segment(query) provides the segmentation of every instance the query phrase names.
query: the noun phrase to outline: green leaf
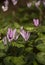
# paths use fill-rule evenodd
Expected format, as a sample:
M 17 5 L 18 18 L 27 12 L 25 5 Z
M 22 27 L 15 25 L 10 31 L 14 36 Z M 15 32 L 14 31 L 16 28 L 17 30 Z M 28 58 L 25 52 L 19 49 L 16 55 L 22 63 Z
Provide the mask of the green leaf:
M 24 65 L 25 63 L 23 59 L 23 56 L 19 56 L 21 57 L 12 57 L 12 59 L 11 59 L 14 64 L 19 65 Z
M 24 50 L 27 52 L 29 52 L 33 50 L 31 49 L 33 48 L 29 47 Z
M 1 39 L 0 44 L 0 50 L 5 50 L 5 53 L 8 49 L 8 45 L 4 45 Z
M 0 49 L 5 49 L 5 47 L 1 39 L 0 44 Z
M 24 46 L 25 45 L 21 44 L 15 42 L 12 42 L 12 46 L 19 47 L 17 48 L 24 47 Z
M 39 64 L 35 61 L 34 60 L 33 65 L 37 65 Z
M 11 56 L 7 56 L 4 60 L 4 64 L 7 65 L 15 65 L 9 60 L 11 60 Z
M 4 52 L 0 52 L 0 57 L 4 57 L 6 54 Z
M 37 45 L 36 48 L 41 51 L 44 52 L 45 52 L 45 44 L 42 43 L 42 44 Z
M 38 61 L 40 63 L 45 65 L 45 53 L 43 52 L 41 52 L 37 54 L 36 58 Z
M 40 32 L 45 32 L 45 26 L 41 26 L 37 28 L 37 31 Z

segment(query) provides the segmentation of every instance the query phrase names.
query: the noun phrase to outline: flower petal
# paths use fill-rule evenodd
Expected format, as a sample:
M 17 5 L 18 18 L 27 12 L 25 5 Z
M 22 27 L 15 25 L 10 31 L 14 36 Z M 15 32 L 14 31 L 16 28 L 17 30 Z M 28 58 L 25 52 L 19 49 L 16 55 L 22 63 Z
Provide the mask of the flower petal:
M 19 0 L 12 0 L 13 5 L 16 5 L 18 1 Z
M 27 2 L 27 7 L 30 8 L 32 4 L 30 1 L 28 4 Z
M 6 35 L 3 39 L 4 46 L 5 45 L 7 45 L 7 39 Z
M 39 25 L 39 19 L 33 19 L 34 25 L 37 26 Z
M 13 40 L 13 32 L 11 28 L 8 28 L 7 37 L 9 42 Z
M 25 31 L 21 26 L 20 33 L 21 35 L 24 39 L 26 41 L 29 39 L 30 35 L 31 34 L 27 31 Z

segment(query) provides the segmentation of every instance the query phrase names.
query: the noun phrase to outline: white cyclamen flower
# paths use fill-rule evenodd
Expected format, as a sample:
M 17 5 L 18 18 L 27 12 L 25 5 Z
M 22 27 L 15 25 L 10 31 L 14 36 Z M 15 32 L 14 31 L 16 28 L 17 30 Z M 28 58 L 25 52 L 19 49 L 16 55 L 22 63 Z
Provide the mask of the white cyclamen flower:
M 13 5 L 16 5 L 18 1 L 19 0 L 12 0 Z
M 43 4 L 45 8 L 45 1 L 43 1 Z
M 30 8 L 32 4 L 30 1 L 28 4 L 27 2 L 27 7 Z
M 9 4 L 8 0 L 5 0 L 4 3 L 4 5 L 6 8 Z
M 4 12 L 8 10 L 8 7 L 2 6 L 2 9 Z
M 4 6 L 3 4 L 2 9 L 4 12 L 8 10 L 8 4 L 9 4 L 8 0 L 5 0 L 4 2 Z
M 35 1 L 35 6 L 38 7 L 40 6 L 40 1 L 36 2 Z
M 4 46 L 5 45 L 7 45 L 7 39 L 6 35 L 3 39 Z

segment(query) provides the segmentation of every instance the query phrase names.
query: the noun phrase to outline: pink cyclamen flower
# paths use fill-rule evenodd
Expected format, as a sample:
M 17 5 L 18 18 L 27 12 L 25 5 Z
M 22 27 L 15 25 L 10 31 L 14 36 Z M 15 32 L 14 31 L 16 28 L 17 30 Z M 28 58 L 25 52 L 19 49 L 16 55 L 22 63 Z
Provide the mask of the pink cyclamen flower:
M 17 33 L 15 28 L 13 31 L 10 27 L 9 29 L 8 27 L 7 38 L 10 43 L 13 39 L 16 39 L 17 41 L 17 36 L 15 34 Z M 16 36 L 16 37 L 15 38 L 15 36 Z
M 33 22 L 35 26 L 39 26 L 39 19 L 33 19 Z
M 35 1 L 35 6 L 38 7 L 40 6 L 40 1 L 36 2 Z
M 4 45 L 7 45 L 7 37 L 5 36 L 2 41 L 3 41 Z
M 29 39 L 30 35 L 30 33 L 29 32 L 24 30 L 23 27 L 21 27 L 20 32 L 21 35 L 24 39 L 26 41 Z
M 19 0 L 12 0 L 13 5 L 16 5 L 18 1 Z
M 27 7 L 30 8 L 32 4 L 30 1 L 28 4 L 27 2 Z

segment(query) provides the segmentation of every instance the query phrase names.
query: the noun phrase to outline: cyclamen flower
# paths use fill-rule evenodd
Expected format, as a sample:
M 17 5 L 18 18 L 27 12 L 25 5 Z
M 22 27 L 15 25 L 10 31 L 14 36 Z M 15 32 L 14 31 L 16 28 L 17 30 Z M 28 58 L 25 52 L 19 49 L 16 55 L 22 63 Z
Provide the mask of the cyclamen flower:
M 19 0 L 12 0 L 13 5 L 16 5 L 18 1 Z
M 4 2 L 4 6 L 3 4 L 2 9 L 4 12 L 8 10 L 8 4 L 9 4 L 8 0 L 5 0 Z
M 35 1 L 35 6 L 38 7 L 40 6 L 40 1 L 36 2 Z
M 30 1 L 28 4 L 27 2 L 27 7 L 30 8 L 32 4 Z
M 43 4 L 45 8 L 45 1 L 43 1 Z
M 39 26 L 39 19 L 33 19 L 33 22 L 35 26 Z
M 4 12 L 8 10 L 8 7 L 6 7 L 2 6 L 2 9 Z
M 15 35 L 14 40 L 17 40 L 19 37 L 19 35 L 16 31 Z
M 2 41 L 3 41 L 4 45 L 7 45 L 7 37 L 5 36 Z
M 8 0 L 5 0 L 4 3 L 5 7 L 7 7 L 9 3 Z
M 8 41 L 10 42 L 15 39 L 16 41 L 18 39 L 18 35 L 15 34 L 17 33 L 16 29 L 12 30 L 11 28 L 8 28 L 7 37 Z
M 4 1 L 4 6 L 3 4 L 2 9 L 4 12 L 8 10 L 9 1 L 7 0 Z M 11 0 L 14 6 L 15 5 L 16 5 L 18 1 L 19 0 Z
M 26 41 L 29 39 L 30 35 L 30 33 L 29 32 L 24 30 L 23 27 L 21 27 L 20 32 L 21 35 L 24 39 Z

